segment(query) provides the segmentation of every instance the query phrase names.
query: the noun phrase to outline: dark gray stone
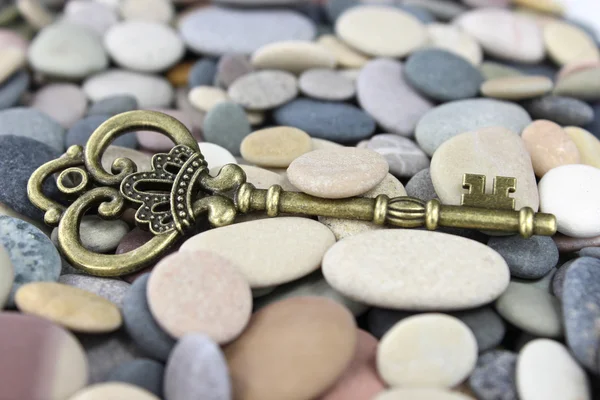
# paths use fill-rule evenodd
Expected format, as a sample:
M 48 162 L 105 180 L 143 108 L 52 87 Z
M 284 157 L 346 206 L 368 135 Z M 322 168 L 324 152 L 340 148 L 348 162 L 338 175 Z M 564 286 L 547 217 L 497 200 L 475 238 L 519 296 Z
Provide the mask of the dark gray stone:
M 141 358 L 123 363 L 111 371 L 108 376 L 107 381 L 114 381 L 128 383 L 144 389 L 154 394 L 159 398 L 163 398 L 163 386 L 164 372 L 165 368 L 163 364 L 153 360 Z
M 516 236 L 499 236 L 490 238 L 488 242 L 488 246 L 495 250 L 504 258 L 508 265 L 512 276 L 519 278 L 530 279 L 537 279 L 543 277 L 553 268 L 557 265 L 559 258 L 558 248 L 552 238 L 545 236 L 534 236 L 528 239 L 515 235 Z
M 67 147 L 74 145 L 80 145 L 85 147 L 90 137 L 101 124 L 111 117 L 111 115 L 104 115 L 90 115 L 76 122 L 68 131 L 66 137 L 66 141 Z M 136 149 L 138 145 L 137 137 L 135 133 L 126 133 L 126 134 L 118 138 L 111 143 L 113 145 Z
M 376 125 L 374 120 L 362 110 L 350 104 L 312 100 L 302 98 L 293 101 L 276 109 L 273 115 L 277 125 L 291 126 L 301 129 L 313 137 L 325 139 L 340 143 L 353 143 L 370 137 L 374 132 Z
M 477 97 L 480 87 L 484 80 L 480 71 L 464 58 L 448 51 L 439 49 L 426 49 L 412 53 L 405 64 L 404 77 L 412 87 L 431 99 L 439 101 L 449 101 Z
M 600 259 L 588 257 L 580 257 L 568 268 L 564 281 L 562 298 L 563 308 L 563 318 L 567 344 L 575 358 L 585 367 L 595 373 L 599 373 L 597 362 L 600 344 L 600 295 Z
M 22 70 L 15 73 L 0 85 L 0 110 L 12 107 L 18 104 L 21 97 L 25 92 L 29 86 L 30 82 L 30 78 L 28 73 L 26 70 Z
M 137 99 L 131 95 L 124 94 L 122 95 L 117 95 L 105 98 L 94 103 L 90 107 L 87 112 L 87 115 L 107 115 L 112 116 L 129 111 L 136 110 L 138 107 Z
M 217 62 L 210 58 L 204 58 L 194 63 L 188 74 L 188 87 L 193 88 L 199 86 L 212 86 L 217 72 Z
M 325 11 L 328 18 L 331 23 L 334 24 L 338 17 L 345 11 L 350 8 L 360 5 L 360 2 L 356 0 L 327 0 L 324 4 Z
M 577 259 L 573 259 L 566 262 L 559 267 L 558 267 L 556 272 L 552 280 L 552 293 L 560 300 L 562 300 L 564 281 L 566 274 L 568 270 Z
M 61 153 L 45 144 L 36 140 L 20 136 L 6 135 L 8 136 L 0 136 L 0 175 L 4 177 L 0 186 L 0 201 L 15 211 L 21 214 L 38 221 L 43 221 L 43 212 L 31 203 L 27 195 L 27 184 L 32 173 L 43 164 L 59 157 Z M 57 196 L 58 190 L 54 179 L 47 179 L 43 187 L 45 193 L 52 197 Z
M 594 119 L 584 127 L 584 128 L 597 137 L 600 138 L 600 102 L 597 102 L 597 103 L 593 105 L 594 115 Z
M 125 297 L 122 310 L 125 329 L 129 334 L 137 346 L 148 356 L 160 361 L 166 361 L 171 351 L 175 344 L 175 340 L 170 336 L 157 324 L 152 315 L 147 302 L 146 291 L 147 284 L 149 277 L 149 272 L 139 277 L 134 281 Z
M 577 254 L 581 257 L 588 257 L 599 258 L 600 260 L 600 247 L 587 247 L 578 251 Z
M 234 155 L 240 156 L 240 145 L 243 139 L 251 133 L 251 126 L 244 110 L 240 105 L 229 102 L 222 102 L 213 107 L 205 116 L 203 128 L 203 136 L 206 141 L 219 145 L 225 148 Z
M 470 387 L 479 400 L 518 400 L 518 395 L 516 387 L 516 366 L 518 355 L 512 352 L 504 350 L 494 350 L 485 353 L 480 356 L 476 365 L 468 381 Z
M 594 117 L 594 110 L 590 105 L 581 100 L 569 97 L 550 95 L 528 101 L 524 103 L 524 107 L 529 113 L 533 119 L 546 119 L 555 122 L 560 125 L 565 126 L 583 126 L 593 121 Z
M 426 168 L 416 173 L 408 182 L 405 186 L 406 191 L 408 196 L 416 197 L 424 201 L 428 201 L 432 199 L 439 199 L 435 191 L 431 178 L 430 173 L 430 169 Z
M 54 120 L 42 112 L 32 108 L 20 107 L 16 107 L 0 111 L 0 136 L 11 135 L 30 138 L 46 144 L 61 153 L 65 150 L 65 131 L 63 127 Z

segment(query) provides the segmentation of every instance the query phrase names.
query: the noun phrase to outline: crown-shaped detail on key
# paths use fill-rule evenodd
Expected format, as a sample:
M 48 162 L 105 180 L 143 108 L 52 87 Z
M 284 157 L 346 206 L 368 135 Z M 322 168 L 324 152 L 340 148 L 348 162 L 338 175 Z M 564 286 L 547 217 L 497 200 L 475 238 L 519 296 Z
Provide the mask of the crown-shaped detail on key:
M 465 206 L 492 209 L 511 210 L 515 210 L 515 199 L 508 195 L 515 192 L 517 182 L 516 178 L 499 176 L 494 177 L 492 191 L 491 195 L 485 192 L 486 186 L 486 175 L 466 174 L 463 177 L 462 188 L 468 189 L 468 193 L 462 194 L 461 201 L 461 205 Z

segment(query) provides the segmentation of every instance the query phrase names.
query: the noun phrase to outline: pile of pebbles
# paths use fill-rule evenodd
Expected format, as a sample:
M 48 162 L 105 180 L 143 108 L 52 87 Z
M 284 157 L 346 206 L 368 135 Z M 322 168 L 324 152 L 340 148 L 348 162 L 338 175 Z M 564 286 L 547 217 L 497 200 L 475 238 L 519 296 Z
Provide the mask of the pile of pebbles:
M 0 3 L 0 400 L 311 400 L 588 400 L 600 398 L 600 55 L 597 31 L 566 17 L 559 0 L 327 0 L 321 3 L 296 0 L 217 0 L 212 4 L 191 0 L 15 0 Z M 521 237 L 458 229 L 390 229 L 363 222 L 326 217 L 243 215 L 233 225 L 211 229 L 203 222 L 154 266 L 121 278 L 97 278 L 72 267 L 57 249 L 57 232 L 43 224 L 43 215 L 27 198 L 26 184 L 34 170 L 75 144 L 84 146 L 95 129 L 111 116 L 131 110 L 156 110 L 182 121 L 197 139 L 213 175 L 225 164 L 238 163 L 258 189 L 275 185 L 327 199 L 406 195 L 460 205 L 464 173 L 486 174 L 488 192 L 495 176 L 517 177 L 516 206 L 556 214 L 559 233 L 553 237 Z M 122 254 L 137 248 L 152 238 L 128 217 L 110 222 L 91 214 L 84 217 L 79 231 L 84 247 L 97 253 Z M 119 138 L 108 148 L 102 161 L 108 171 L 117 157 L 131 158 L 142 172 L 151 168 L 151 154 L 168 151 L 174 144 L 156 132 L 137 131 Z M 52 181 L 44 189 L 58 200 L 64 200 Z

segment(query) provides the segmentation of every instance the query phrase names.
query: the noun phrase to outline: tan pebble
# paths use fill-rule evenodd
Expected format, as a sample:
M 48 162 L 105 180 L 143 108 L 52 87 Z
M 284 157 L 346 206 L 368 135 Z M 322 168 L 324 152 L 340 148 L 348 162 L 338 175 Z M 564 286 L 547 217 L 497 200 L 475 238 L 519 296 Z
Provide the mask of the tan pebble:
M 114 331 L 122 325 L 122 318 L 118 307 L 111 302 L 93 293 L 75 287 L 53 282 L 33 282 L 23 286 L 15 293 L 15 302 L 18 308 L 24 313 L 43 317 L 74 331 L 89 333 L 102 333 Z
M 122 147 L 120 146 L 110 145 L 103 154 L 102 159 L 102 166 L 107 171 L 111 171 L 113 162 L 118 158 L 127 158 L 132 160 L 136 164 L 138 172 L 150 171 L 152 167 L 152 162 L 151 164 L 152 157 L 146 153 L 129 148 Z
M 593 166 L 600 169 L 600 140 L 592 134 L 584 129 L 577 127 L 565 127 L 564 130 L 574 143 L 579 151 L 581 163 Z
M 87 387 L 79 391 L 67 400 L 161 400 L 157 397 L 146 390 L 128 383 L 116 382 L 108 382 L 106 383 L 98 383 Z
M 463 394 L 462 393 L 439 389 L 411 389 L 398 388 L 394 389 L 391 389 L 384 392 L 373 398 L 372 400 L 446 400 L 475 400 L 474 398 Z
M 327 34 L 320 36 L 317 40 L 317 44 L 328 50 L 335 58 L 338 65 L 344 68 L 360 68 L 366 64 L 370 58 L 358 52 L 345 44 L 334 35 Z
M 51 24 L 55 21 L 55 16 L 47 9 L 45 8 L 40 0 L 17 0 L 17 6 L 20 13 L 27 22 L 34 27 L 38 29 L 41 29 Z
M 24 66 L 26 62 L 26 51 L 17 47 L 7 47 L 3 48 L 0 48 L 0 59 L 3 61 L 0 64 L 0 83 L 4 82 L 7 78 L 14 74 L 17 70 Z
M 312 150 L 339 148 L 344 147 L 344 146 L 334 142 L 328 140 L 317 138 L 311 138 L 312 146 Z
M 556 80 L 558 81 L 574 72 L 578 72 L 592 68 L 600 66 L 600 61 L 594 60 L 580 60 L 578 61 L 574 61 L 564 65 L 559 71 L 556 76 Z
M 372 150 L 346 147 L 336 149 L 327 149 L 311 151 L 295 159 L 288 168 L 287 173 L 290 182 L 296 187 L 306 193 L 314 196 L 332 199 L 350 197 L 364 194 L 379 184 L 387 175 L 389 168 L 388 164 L 384 157 Z
M 335 24 L 335 30 L 338 37 L 352 47 L 371 56 L 388 57 L 404 57 L 425 44 L 427 40 L 427 32 L 423 24 L 413 16 L 401 10 L 385 6 L 375 5 L 360 5 L 348 9 L 339 16 Z
M 247 328 L 237 340 L 224 348 L 225 355 L 231 375 L 234 398 L 238 400 L 302 400 L 315 398 L 332 385 L 342 374 L 351 362 L 356 348 L 357 338 L 356 324 L 353 316 L 347 309 L 331 300 L 320 297 L 294 297 L 277 302 L 258 311 L 253 315 Z
M 520 76 L 524 75 L 520 71 L 514 68 L 501 64 L 493 62 L 485 61 L 480 65 L 480 71 L 486 80 L 498 78 Z
M 512 3 L 517 5 L 526 7 L 535 10 L 547 13 L 551 13 L 560 15 L 564 12 L 564 8 L 562 4 L 557 0 L 512 0 Z
M 188 76 L 191 69 L 195 62 L 187 61 L 178 64 L 173 67 L 167 72 L 166 76 L 169 81 L 173 86 L 178 87 L 187 86 L 188 82 Z
M 278 127 L 268 128 L 255 131 L 244 138 L 241 144 L 240 149 L 241 154 L 244 159 L 259 166 L 283 168 L 288 167 L 291 162 L 298 157 L 312 150 L 312 144 L 310 136 L 302 130 L 293 127 L 279 126 Z
M 558 80 L 555 86 L 554 94 L 558 95 L 569 96 L 584 100 L 594 101 L 600 99 L 600 63 L 593 62 L 595 63 L 590 63 L 589 67 L 575 70 L 567 74 Z
M 542 177 L 550 170 L 561 165 L 576 164 L 580 163 L 580 157 L 578 149 L 575 143 L 558 124 L 547 120 L 536 120 L 524 129 L 521 136 L 530 155 L 535 173 L 538 177 Z
M 334 68 L 336 63 L 334 55 L 328 50 L 312 42 L 298 41 L 283 41 L 265 45 L 254 52 L 251 59 L 252 66 L 258 69 L 271 69 L 284 70 L 295 74 L 299 74 L 309 69 L 318 68 Z
M 533 19 L 536 24 L 542 29 L 548 24 L 554 22 L 558 20 L 556 16 L 551 14 L 546 13 L 530 8 L 522 6 L 517 6 L 512 10 L 516 13 Z
M 428 31 L 429 40 L 426 47 L 432 47 L 447 50 L 464 58 L 474 65 L 479 66 L 483 59 L 483 52 L 481 47 L 474 38 L 454 25 L 437 23 L 426 24 L 427 33 Z
M 157 22 L 168 24 L 173 19 L 175 12 L 175 8 L 170 0 L 121 0 L 118 5 L 121 16 L 126 20 L 137 20 Z
M 254 126 L 256 125 L 260 125 L 264 122 L 265 118 L 265 114 L 263 112 L 259 111 L 246 111 L 246 113 L 249 123 Z
M 0 245 L 0 310 L 4 307 L 11 291 L 14 279 L 14 269 L 9 255 L 7 251 L 4 246 Z
M 484 82 L 481 86 L 481 93 L 485 96 L 499 99 L 512 100 L 520 100 L 538 97 L 551 91 L 553 87 L 553 83 L 551 79 L 543 76 L 516 76 L 512 77 L 504 77 L 491 79 Z
M 209 112 L 215 105 L 228 100 L 227 93 L 222 89 L 218 87 L 208 86 L 199 86 L 191 89 L 188 95 L 188 98 L 190 102 L 194 107 L 203 112 Z
M 562 65 L 575 61 L 590 60 L 600 60 L 600 53 L 596 44 L 592 38 L 584 31 L 580 28 L 571 24 L 560 21 L 556 21 L 545 26 L 543 32 L 544 40 L 546 48 L 550 56 L 557 64 Z
M 468 377 L 475 366 L 477 359 L 478 349 L 474 334 L 466 324 L 454 317 L 444 314 L 431 313 L 418 315 L 406 318 L 395 324 L 382 338 L 377 351 L 377 368 L 382 378 L 392 387 L 425 387 L 450 388 L 459 384 Z

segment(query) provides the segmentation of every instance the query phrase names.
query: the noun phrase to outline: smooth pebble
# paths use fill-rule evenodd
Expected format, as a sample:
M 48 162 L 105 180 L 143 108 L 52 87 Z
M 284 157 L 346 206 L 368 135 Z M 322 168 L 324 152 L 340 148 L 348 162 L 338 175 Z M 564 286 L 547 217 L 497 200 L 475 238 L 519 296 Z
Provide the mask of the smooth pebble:
M 50 84 L 37 91 L 30 106 L 45 113 L 65 128 L 69 128 L 77 121 L 85 115 L 87 107 L 87 99 L 85 94 L 77 85 L 71 84 Z
M 175 12 L 175 7 L 172 1 L 166 0 L 124 0 L 119 2 L 118 1 L 119 14 L 126 20 L 136 20 L 158 22 L 166 25 L 170 23 L 174 16 Z
M 312 144 L 310 136 L 296 127 L 276 127 L 263 129 L 253 132 L 242 140 L 240 148 L 240 153 L 244 159 L 258 166 L 266 167 L 287 168 L 291 162 L 300 156 L 312 150 Z
M 81 119 L 73 124 L 66 133 L 65 140 L 67 148 L 73 145 L 78 145 L 85 147 L 91 136 L 100 125 L 111 117 L 108 115 L 91 115 Z M 138 145 L 138 141 L 135 133 L 128 133 L 112 141 L 112 144 L 128 148 L 135 149 Z
M 415 142 L 408 138 L 393 134 L 379 134 L 372 137 L 368 142 L 366 148 L 371 149 L 384 156 L 389 165 L 390 173 L 398 177 L 407 178 L 413 177 L 418 172 L 429 167 L 429 159 L 425 153 L 421 150 Z
M 502 256 L 506 261 L 513 277 L 528 279 L 538 279 L 544 276 L 553 268 L 557 265 L 559 258 L 559 253 L 555 243 L 550 237 L 544 236 L 536 236 L 526 239 L 516 235 L 505 237 L 493 237 L 488 241 L 488 245 Z
M 117 12 L 105 4 L 99 2 L 83 0 L 72 0 L 65 4 L 63 20 L 75 24 L 79 24 L 91 29 L 99 35 L 103 35 L 108 31 L 110 27 L 118 23 L 118 17 Z
M 123 363 L 111 371 L 107 378 L 107 382 L 121 382 L 130 384 L 146 390 L 158 397 L 163 397 L 163 382 L 165 370 L 164 365 L 154 360 L 148 359 L 141 358 Z
M 583 126 L 590 123 L 594 120 L 594 109 L 585 102 L 575 98 L 551 95 L 547 95 L 539 98 L 533 99 L 523 105 L 533 119 L 544 119 L 552 121 L 562 126 Z
M 130 284 L 119 279 L 104 278 L 100 277 L 77 274 L 64 274 L 59 277 L 58 282 L 67 285 L 93 293 L 111 302 L 120 308 L 123 306 L 124 298 L 130 287 Z
M 251 133 L 251 127 L 247 116 L 244 110 L 240 105 L 230 102 L 221 102 L 213 107 L 206 115 L 204 122 L 203 131 L 204 139 L 214 144 L 221 146 L 234 155 L 240 155 L 240 145 L 246 136 Z
M 479 66 L 482 62 L 483 58 L 483 52 L 481 47 L 475 39 L 454 25 L 438 23 L 431 23 L 426 26 L 429 38 L 425 47 L 431 47 L 446 50 L 462 57 L 475 66 Z
M 570 126 L 563 128 L 564 132 L 568 135 L 578 148 L 581 163 L 584 164 L 593 166 L 600 169 L 600 139 L 599 139 L 587 130 L 576 127 Z
M 87 111 L 87 115 L 114 115 L 137 109 L 138 105 L 136 97 L 130 95 L 124 94 L 104 98 L 93 103 L 92 103 Z
M 396 388 L 387 390 L 374 397 L 373 400 L 402 400 L 406 399 L 417 400 L 471 400 L 473 398 L 458 392 L 441 389 L 429 388 L 416 389 L 404 388 Z
M 2 310 L 8 299 L 14 280 L 15 271 L 11 261 L 10 256 L 8 252 L 3 245 L 0 245 L 0 310 Z
M 5 135 L 14 135 L 33 139 L 42 142 L 46 145 L 51 147 L 61 153 L 64 151 L 65 141 L 65 130 L 59 123 L 43 112 L 36 109 L 23 107 L 16 107 L 0 111 L 0 136 Z
M 338 66 L 348 68 L 360 68 L 368 62 L 369 58 L 350 47 L 334 35 L 328 34 L 324 34 L 317 39 L 316 43 L 329 51 L 335 58 Z
M 543 36 L 546 49 L 553 61 L 560 65 L 564 65 L 571 62 L 592 60 L 596 61 L 600 60 L 600 54 L 598 47 L 593 38 L 588 35 L 585 31 L 573 24 L 561 21 L 554 21 L 545 25 L 543 29 Z
M 329 69 L 316 68 L 305 71 L 300 77 L 298 83 L 300 91 L 305 95 L 312 98 L 320 100 L 339 101 L 349 100 L 354 97 L 356 90 L 354 82 L 350 79 L 336 71 Z
M 481 355 L 477 362 L 476 366 L 468 380 L 469 386 L 480 400 L 518 400 L 518 395 L 516 391 L 516 383 L 515 376 L 516 366 L 518 355 L 506 350 L 492 350 Z
M 250 110 L 266 110 L 278 107 L 286 103 L 295 98 L 298 94 L 297 81 L 296 77 L 288 72 L 276 70 L 263 70 L 246 74 L 235 80 L 228 88 L 228 96 L 235 102 Z
M 29 73 L 25 70 L 20 70 L 3 82 L 0 86 L 0 110 L 6 109 L 14 106 L 18 103 L 30 84 L 30 78 Z
M 73 396 L 68 399 L 71 400 L 99 400 L 116 399 L 139 400 L 158 400 L 160 399 L 148 391 L 128 383 L 116 382 L 104 382 L 91 385 L 79 391 Z
M 568 96 L 587 101 L 595 101 L 600 100 L 600 63 L 595 62 L 594 65 L 584 68 L 576 70 L 564 76 L 559 76 L 554 89 L 553 93 L 557 95 Z
M 223 147 L 213 143 L 205 142 L 200 142 L 198 145 L 207 163 L 210 167 L 214 167 L 221 166 L 228 164 L 237 164 L 237 160 L 228 150 Z
M 552 80 L 544 76 L 516 76 L 514 77 L 503 77 L 486 80 L 481 86 L 481 92 L 483 96 L 505 100 L 511 100 L 516 101 L 539 97 L 548 93 L 553 89 L 553 84 Z
M 331 52 L 315 43 L 306 41 L 279 41 L 277 42 L 263 46 L 255 51 L 252 55 L 250 61 L 253 67 L 257 69 L 267 69 L 287 71 L 294 74 L 300 74 L 307 70 L 315 68 L 322 68 L 331 69 L 335 67 L 336 63 L 335 58 Z
M 165 135 L 154 130 L 142 130 L 137 132 L 136 133 L 136 137 L 141 147 L 154 152 L 163 151 L 169 151 L 175 144 L 172 140 Z M 184 125 L 189 132 L 193 132 L 193 122 L 190 116 L 181 110 L 177 109 L 152 108 L 148 110 L 162 113 L 174 118 Z
M 409 196 L 416 197 L 426 202 L 432 199 L 437 199 L 438 197 L 436 193 L 432 182 L 429 167 L 418 172 L 409 180 L 405 186 L 406 191 Z
M 228 53 L 220 57 L 216 65 L 216 72 L 213 80 L 215 85 L 226 89 L 237 79 L 253 71 L 253 67 L 248 57 L 244 54 Z

